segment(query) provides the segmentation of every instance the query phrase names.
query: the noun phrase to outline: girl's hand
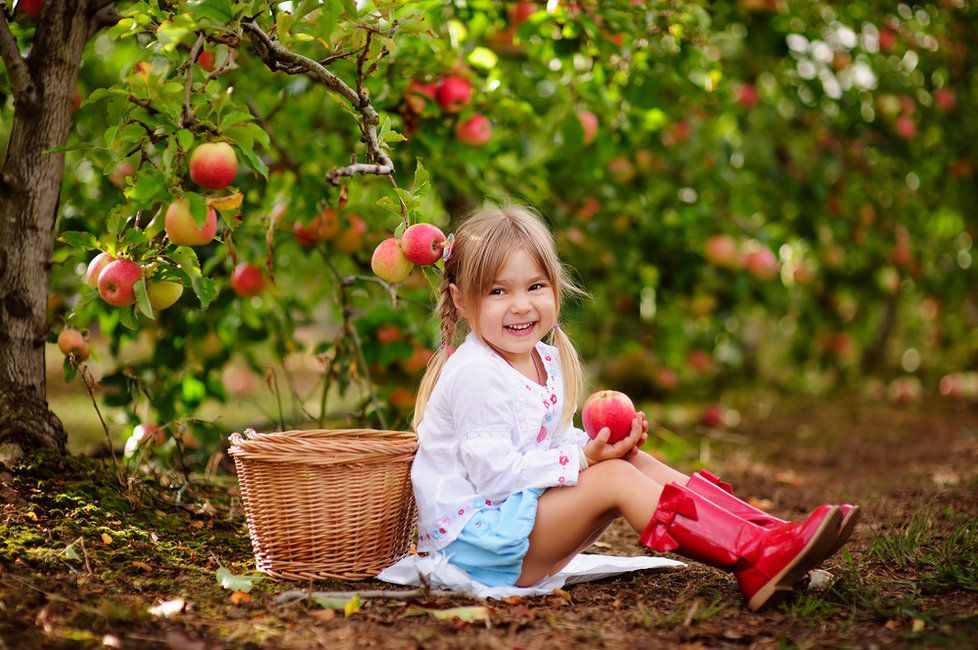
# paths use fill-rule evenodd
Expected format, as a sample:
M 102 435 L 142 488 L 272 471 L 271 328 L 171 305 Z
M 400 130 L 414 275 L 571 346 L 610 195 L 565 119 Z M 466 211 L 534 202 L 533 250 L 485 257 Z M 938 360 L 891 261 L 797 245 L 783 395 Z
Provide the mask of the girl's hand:
M 641 422 L 642 433 L 637 444 L 623 457 L 626 459 L 630 459 L 637 455 L 641 448 L 645 443 L 648 437 L 649 424 L 645 416 L 644 412 L 638 411 L 637 415 Z
M 631 431 L 627 437 L 615 443 L 609 443 L 610 431 L 607 427 L 602 428 L 593 440 L 589 441 L 584 447 L 584 451 L 590 465 L 607 460 L 622 458 L 629 458 L 637 452 L 637 447 L 647 436 L 647 424 L 643 413 L 639 412 L 633 421 Z

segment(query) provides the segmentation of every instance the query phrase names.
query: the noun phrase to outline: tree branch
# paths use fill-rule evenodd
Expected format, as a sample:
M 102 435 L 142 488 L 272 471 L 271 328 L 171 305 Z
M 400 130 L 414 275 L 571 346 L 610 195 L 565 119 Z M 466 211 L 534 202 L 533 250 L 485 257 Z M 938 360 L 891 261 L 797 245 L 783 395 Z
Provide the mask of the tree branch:
M 203 47 L 205 40 L 205 36 L 201 33 L 192 47 L 189 57 L 185 83 L 183 107 L 183 116 L 181 122 L 181 127 L 190 127 L 196 123 L 196 119 L 191 109 L 190 102 L 194 65 Z
M 102 28 L 114 25 L 120 21 L 122 17 L 113 4 L 115 0 L 101 0 L 93 5 L 95 9 L 89 22 L 88 37 L 89 39 Z
M 21 55 L 15 38 L 10 30 L 5 11 L 0 11 L 0 57 L 4 62 L 16 102 L 23 102 L 29 100 L 34 91 L 33 81 L 25 61 Z
M 291 74 L 304 74 L 325 85 L 345 98 L 362 117 L 362 122 L 360 126 L 367 149 L 367 156 L 371 163 L 357 163 L 330 170 L 326 175 L 326 180 L 337 186 L 341 178 L 361 174 L 390 175 L 394 170 L 393 162 L 380 145 L 376 130 L 380 121 L 378 113 L 372 106 L 366 93 L 356 91 L 318 62 L 293 52 L 276 42 L 253 21 L 242 22 L 243 29 L 249 33 L 259 55 L 271 70 L 281 70 Z

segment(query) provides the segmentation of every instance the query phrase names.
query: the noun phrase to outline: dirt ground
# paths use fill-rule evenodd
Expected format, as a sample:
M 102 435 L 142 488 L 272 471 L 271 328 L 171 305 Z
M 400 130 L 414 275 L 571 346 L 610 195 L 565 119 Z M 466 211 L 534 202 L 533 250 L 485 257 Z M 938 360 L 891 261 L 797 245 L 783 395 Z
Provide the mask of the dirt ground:
M 685 569 L 644 573 L 574 586 L 548 597 L 481 602 L 467 597 L 418 596 L 407 600 L 365 598 L 351 615 L 306 599 L 285 604 L 275 600 L 285 591 L 307 588 L 322 591 L 401 589 L 378 581 L 301 584 L 265 579 L 247 593 L 222 588 L 216 576 L 222 566 L 235 575 L 256 575 L 234 478 L 195 484 L 180 496 L 133 481 L 122 491 L 112 475 L 85 459 L 39 459 L 25 466 L 0 471 L 0 647 L 242 648 L 373 647 L 395 648 L 732 647 L 978 647 L 978 409 L 933 399 L 905 407 L 847 399 L 781 401 L 763 417 L 748 406 L 736 431 L 711 438 L 711 468 L 733 484 L 739 494 L 786 518 L 797 517 L 824 501 L 860 503 L 864 515 L 848 547 L 825 564 L 836 580 L 826 591 L 804 593 L 772 611 L 755 614 L 742 605 L 733 577 L 695 563 Z M 626 526 L 615 524 L 591 551 L 627 555 L 646 553 Z M 436 617 L 437 612 L 463 606 L 472 621 Z M 176 603 L 169 616 L 149 611 L 162 602 Z

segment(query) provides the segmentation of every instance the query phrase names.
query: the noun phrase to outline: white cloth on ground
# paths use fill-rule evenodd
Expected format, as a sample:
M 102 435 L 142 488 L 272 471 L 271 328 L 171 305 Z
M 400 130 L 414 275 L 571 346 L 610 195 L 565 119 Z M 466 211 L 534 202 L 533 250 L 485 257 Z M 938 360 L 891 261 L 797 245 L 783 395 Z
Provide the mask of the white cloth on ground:
M 449 563 L 444 554 L 434 553 L 427 556 L 409 555 L 403 558 L 377 575 L 378 579 L 390 583 L 464 592 L 482 599 L 515 596 L 534 596 L 547 594 L 566 585 L 602 579 L 638 570 L 685 567 L 685 563 L 661 557 L 642 556 L 630 557 L 593 554 L 579 554 L 561 571 L 530 587 L 489 587 L 472 579 L 461 569 Z

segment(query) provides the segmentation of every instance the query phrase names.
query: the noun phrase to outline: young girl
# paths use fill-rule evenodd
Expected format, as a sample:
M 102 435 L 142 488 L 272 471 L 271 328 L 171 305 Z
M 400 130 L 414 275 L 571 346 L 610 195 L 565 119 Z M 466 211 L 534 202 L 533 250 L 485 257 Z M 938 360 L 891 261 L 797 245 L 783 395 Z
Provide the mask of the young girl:
M 859 512 L 855 506 L 822 505 L 800 522 L 788 523 L 768 515 L 733 496 L 731 488 L 706 471 L 687 476 L 638 449 L 647 439 L 648 423 L 640 412 L 627 438 L 610 445 L 607 427 L 592 440 L 572 423 L 583 378 L 577 353 L 558 322 L 562 296 L 584 294 L 569 280 L 556 255 L 553 238 L 539 216 L 523 206 L 482 208 L 459 224 L 446 260 L 438 304 L 442 341 L 421 383 L 413 419 L 420 445 L 411 472 L 419 513 L 419 551 L 440 552 L 475 579 L 490 586 L 529 586 L 560 570 L 577 554 L 589 547 L 615 518 L 624 517 L 644 545 L 656 551 L 671 551 L 734 573 L 751 609 L 779 602 L 803 576 L 841 546 L 851 533 Z M 468 330 L 464 342 L 452 351 L 456 332 Z M 548 334 L 553 345 L 542 343 Z

